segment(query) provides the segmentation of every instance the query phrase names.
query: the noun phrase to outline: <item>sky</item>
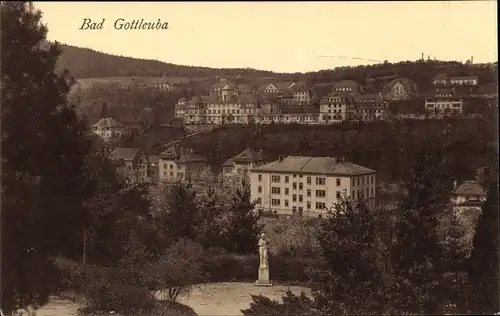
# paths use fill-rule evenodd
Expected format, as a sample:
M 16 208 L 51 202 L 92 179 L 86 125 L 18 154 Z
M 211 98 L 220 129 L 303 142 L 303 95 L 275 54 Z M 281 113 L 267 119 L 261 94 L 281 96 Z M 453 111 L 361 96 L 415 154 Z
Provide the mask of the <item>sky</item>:
M 252 68 L 282 72 L 303 72 L 387 61 L 394 62 L 419 59 L 423 53 L 439 60 L 454 60 L 464 62 L 472 56 L 475 63 L 498 61 L 497 42 L 497 1 L 335 2 L 98 2 L 35 2 L 35 7 L 43 12 L 42 21 L 49 27 L 48 39 L 71 45 L 89 48 L 110 54 L 157 60 L 182 65 L 222 68 Z M 119 17 L 128 21 L 137 20 L 168 22 L 168 30 L 116 30 L 113 25 Z M 97 23 L 105 19 L 103 30 L 79 30 L 86 17 Z

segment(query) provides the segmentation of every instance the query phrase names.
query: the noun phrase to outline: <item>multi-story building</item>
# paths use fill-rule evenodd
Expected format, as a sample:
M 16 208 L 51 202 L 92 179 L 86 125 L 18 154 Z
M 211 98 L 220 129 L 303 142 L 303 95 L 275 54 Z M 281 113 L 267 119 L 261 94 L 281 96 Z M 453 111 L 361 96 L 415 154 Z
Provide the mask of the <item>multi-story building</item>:
M 276 82 L 274 83 L 270 83 L 263 85 L 258 89 L 258 93 L 261 95 L 266 96 L 280 96 L 294 86 L 296 84 L 293 82 Z
M 185 106 L 184 121 L 185 124 L 206 124 L 207 102 L 208 97 L 200 96 L 196 96 L 191 99 Z
M 360 121 L 369 122 L 373 121 L 387 118 L 389 109 L 387 103 L 382 98 L 380 94 L 356 94 L 352 96 L 352 102 L 349 103 L 347 111 L 348 113 L 348 119 L 356 121 Z
M 159 155 L 159 180 L 162 182 L 173 183 L 181 181 L 190 183 L 194 183 L 200 180 L 202 171 L 207 165 L 207 160 L 192 149 L 186 149 L 178 144 L 174 144 L 165 150 Z
M 360 84 L 355 81 L 351 80 L 343 80 L 334 84 L 332 88 L 332 92 L 345 92 L 351 94 L 355 94 L 360 93 L 362 92 L 362 88 Z
M 435 76 L 433 80 L 433 84 L 437 86 L 461 86 L 459 85 L 475 86 L 479 84 L 479 81 L 477 76 L 471 76 L 453 77 L 449 77 L 445 74 L 444 73 L 440 73 Z
M 257 203 L 256 208 L 260 210 L 281 214 L 301 213 L 310 216 L 317 216 L 323 214 L 344 195 L 354 201 L 363 202 L 372 209 L 375 205 L 376 171 L 371 169 L 347 162 L 342 158 L 289 156 L 250 170 L 251 192 L 251 199 Z
M 106 141 L 110 141 L 116 139 L 118 139 L 122 137 L 124 133 L 124 125 L 118 122 L 112 118 L 101 118 L 97 123 L 92 126 L 92 131 Z
M 140 149 L 136 148 L 116 148 L 111 155 L 111 159 L 117 163 L 117 172 L 120 174 L 126 179 L 132 182 L 148 182 L 148 161 L 146 156 Z
M 384 85 L 383 90 L 384 99 L 391 101 L 407 100 L 418 96 L 417 85 L 411 80 L 407 78 L 397 78 Z
M 439 118 L 448 115 L 455 115 L 463 113 L 464 102 L 462 98 L 451 88 L 441 88 L 431 92 L 425 99 L 425 106 L 426 114 L 430 117 Z
M 240 172 L 240 170 L 245 172 L 253 168 L 259 167 L 264 164 L 265 160 L 262 151 L 263 150 L 257 151 L 247 146 L 242 152 L 235 156 L 229 159 L 222 165 L 223 169 L 223 173 L 226 175 L 233 174 Z
M 218 98 L 211 98 L 206 101 L 206 121 L 210 124 L 247 124 L 255 121 L 261 110 L 260 102 L 257 96 L 251 94 L 239 96 L 234 94 L 231 99 L 221 100 Z
M 335 123 L 339 123 L 346 120 L 347 116 L 347 107 L 350 102 L 349 101 L 351 97 L 344 93 L 335 92 L 331 92 L 325 97 L 321 98 L 320 103 L 320 110 L 319 123 L 328 124 Z
M 454 186 L 454 190 L 452 194 L 452 203 L 453 207 L 456 211 L 461 212 L 470 209 L 480 209 L 483 203 L 486 199 L 486 195 L 485 191 L 477 181 L 470 180 L 464 182 L 457 186 L 457 182 L 455 180 Z
M 293 104 L 302 105 L 304 104 L 309 105 L 313 103 L 315 99 L 315 94 L 313 89 L 305 83 L 298 83 L 289 88 L 289 91 L 292 97 L 293 103 Z
M 182 119 L 184 119 L 184 117 L 187 112 L 188 105 L 188 101 L 184 97 L 180 99 L 179 100 L 175 106 L 175 118 Z
M 151 84 L 152 87 L 159 90 L 170 92 L 174 91 L 175 89 L 174 85 L 170 82 L 168 81 L 168 77 L 164 75 L 160 79 L 152 81 Z

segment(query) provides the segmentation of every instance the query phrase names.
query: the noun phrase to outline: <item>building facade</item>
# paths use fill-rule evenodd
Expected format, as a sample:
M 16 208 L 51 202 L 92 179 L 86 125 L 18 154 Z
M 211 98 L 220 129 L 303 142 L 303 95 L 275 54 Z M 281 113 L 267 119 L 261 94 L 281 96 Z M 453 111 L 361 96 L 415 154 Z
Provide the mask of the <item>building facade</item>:
M 383 88 L 383 95 L 385 100 L 391 101 L 408 100 L 418 96 L 417 85 L 411 80 L 407 78 L 397 78 L 387 83 Z
M 124 135 L 124 125 L 118 122 L 112 118 L 101 118 L 97 123 L 92 126 L 92 131 L 106 142 L 114 140 L 119 139 Z
M 253 169 L 250 173 L 251 191 L 251 199 L 257 203 L 256 208 L 263 211 L 268 211 L 278 214 L 290 214 L 297 213 L 309 216 L 317 216 L 323 214 L 344 196 L 354 201 L 362 201 L 369 207 L 374 207 L 375 203 L 376 171 L 345 161 L 341 158 L 289 156 Z
M 456 180 L 454 186 L 454 190 L 452 194 L 452 204 L 455 211 L 460 212 L 467 210 L 474 209 L 481 209 L 483 203 L 486 199 L 486 192 L 477 181 L 469 180 L 457 185 Z
M 347 119 L 347 109 L 349 102 L 350 97 L 344 93 L 335 92 L 331 92 L 325 97 L 321 98 L 320 103 L 320 109 L 319 122 L 325 124 L 332 124 L 339 123 Z
M 455 115 L 459 115 L 463 113 L 464 103 L 463 99 L 452 89 L 436 89 L 436 91 L 431 92 L 425 99 L 425 110 L 428 117 L 435 118 L 440 118 L 446 116 Z
M 207 161 L 205 158 L 198 154 L 192 149 L 187 149 L 177 144 L 174 144 L 169 147 L 160 154 L 158 163 L 159 167 L 159 179 L 161 182 L 172 183 L 180 182 L 195 183 L 201 179 L 201 174 L 204 168 L 208 166 Z
M 148 174 L 148 160 L 146 156 L 140 149 L 136 148 L 117 148 L 111 153 L 111 158 L 116 164 L 116 171 L 120 174 L 126 179 L 131 182 L 138 183 L 143 183 L 149 181 Z
M 384 101 L 380 94 L 357 94 L 352 96 L 352 100 L 348 106 L 348 119 L 355 121 L 371 122 L 372 121 L 385 119 L 388 117 L 389 111 L 388 103 Z

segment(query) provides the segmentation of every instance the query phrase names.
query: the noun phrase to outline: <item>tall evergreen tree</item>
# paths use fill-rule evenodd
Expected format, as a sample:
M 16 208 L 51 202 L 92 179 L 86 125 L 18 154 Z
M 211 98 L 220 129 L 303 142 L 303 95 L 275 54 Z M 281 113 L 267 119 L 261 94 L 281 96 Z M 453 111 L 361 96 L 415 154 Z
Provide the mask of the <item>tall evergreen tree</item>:
M 57 74 L 55 70 L 60 51 L 60 47 L 45 42 L 47 28 L 40 23 L 41 13 L 31 9 L 31 3 L 24 2 L 1 2 L 1 61 L 2 67 L 1 90 L 2 96 L 1 119 L 2 129 L 1 142 L 2 170 L 1 174 L 2 188 L 2 253 L 7 255 L 2 256 L 2 307 L 6 312 L 18 305 L 41 303 L 46 300 L 56 278 L 51 272 L 52 268 L 47 257 L 52 254 L 62 254 L 73 258 L 80 257 L 82 250 L 82 224 L 85 220 L 83 200 L 83 178 L 84 159 L 88 149 L 84 139 L 86 131 L 83 122 L 78 121 L 73 107 L 67 105 L 66 97 L 71 83 L 66 73 Z
M 237 253 L 244 254 L 255 252 L 256 246 L 263 226 L 259 224 L 260 215 L 254 211 L 255 203 L 250 200 L 250 188 L 244 177 L 241 187 L 237 187 L 231 198 L 226 235 L 226 250 Z
M 488 185 L 487 198 L 482 207 L 482 213 L 479 220 L 473 242 L 473 249 L 468 264 L 469 280 L 471 285 L 470 308 L 473 313 L 482 314 L 492 314 L 500 311 L 499 294 L 499 283 L 500 279 L 499 264 L 499 238 L 500 233 L 499 228 L 498 165 L 496 160 L 494 166 L 488 170 L 491 176 Z
M 384 303 L 381 296 L 383 283 L 382 272 L 377 259 L 378 255 L 378 249 L 376 235 L 377 219 L 374 213 L 362 203 L 353 204 L 349 199 L 344 198 L 328 212 L 326 219 L 322 219 L 317 235 L 321 250 L 322 257 L 325 261 L 325 268 L 313 274 L 313 281 L 316 286 L 313 291 L 317 306 L 327 315 L 375 314 L 384 311 Z
M 413 167 L 407 173 L 402 183 L 403 195 L 400 201 L 399 209 L 402 213 L 396 225 L 396 241 L 392 251 L 392 260 L 396 283 L 396 288 L 393 299 L 395 305 L 401 312 L 418 313 L 439 313 L 443 307 L 440 295 L 441 283 L 441 277 L 446 271 L 441 263 L 443 252 L 438 242 L 437 231 L 437 215 L 445 211 L 449 203 L 449 195 L 451 191 L 451 170 L 444 158 L 444 153 L 440 146 L 431 143 L 427 143 L 415 162 Z

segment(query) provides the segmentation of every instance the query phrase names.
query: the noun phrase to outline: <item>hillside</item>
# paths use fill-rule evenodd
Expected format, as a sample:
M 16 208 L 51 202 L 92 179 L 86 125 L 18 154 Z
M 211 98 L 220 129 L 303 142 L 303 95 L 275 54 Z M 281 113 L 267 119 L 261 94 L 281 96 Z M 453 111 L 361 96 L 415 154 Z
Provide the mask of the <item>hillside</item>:
M 252 69 L 219 69 L 204 67 L 198 67 L 177 65 L 153 60 L 139 59 L 130 57 L 118 56 L 95 51 L 90 49 L 61 44 L 62 52 L 58 66 L 61 69 L 67 68 L 74 78 L 96 78 L 119 77 L 128 77 L 132 76 L 143 77 L 161 77 L 164 73 L 171 77 L 204 77 L 227 76 L 258 77 L 273 76 L 277 74 L 271 72 Z

